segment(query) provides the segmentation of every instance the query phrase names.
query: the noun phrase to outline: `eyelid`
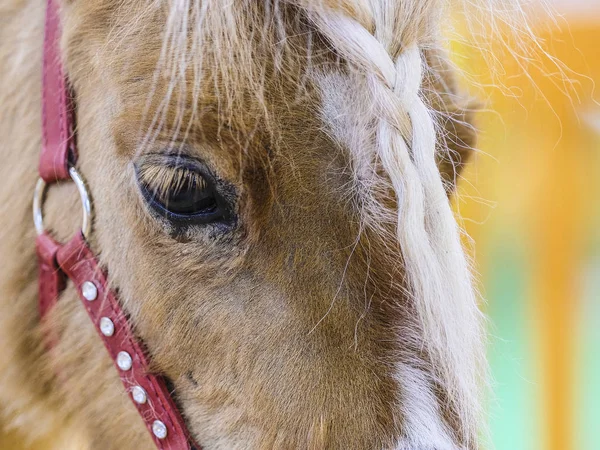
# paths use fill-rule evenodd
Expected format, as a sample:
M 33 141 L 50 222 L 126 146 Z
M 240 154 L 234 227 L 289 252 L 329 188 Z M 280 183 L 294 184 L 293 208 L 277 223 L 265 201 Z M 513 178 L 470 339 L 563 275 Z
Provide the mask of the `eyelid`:
M 186 168 L 192 171 L 196 171 L 201 174 L 205 172 L 207 168 L 207 164 L 203 161 L 186 153 L 180 152 L 162 152 L 160 153 L 148 153 L 143 155 L 138 158 L 135 164 L 136 168 L 140 168 L 146 165 L 175 168 Z

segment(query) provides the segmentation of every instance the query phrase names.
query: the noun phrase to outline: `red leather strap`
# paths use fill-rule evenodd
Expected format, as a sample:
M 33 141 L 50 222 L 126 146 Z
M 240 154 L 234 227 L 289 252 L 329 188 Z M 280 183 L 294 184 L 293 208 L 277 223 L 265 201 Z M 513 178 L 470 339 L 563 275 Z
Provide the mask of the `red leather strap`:
M 108 287 L 107 280 L 80 232 L 66 245 L 59 244 L 44 232 L 35 240 L 39 267 L 39 307 L 42 320 L 57 301 L 60 293 L 65 287 L 66 277 L 70 278 L 78 290 L 82 302 L 116 366 L 122 382 L 148 429 L 158 449 L 165 450 L 181 450 L 200 449 L 193 441 L 163 379 L 148 372 L 148 360 L 141 343 L 135 336 L 113 292 Z M 44 49 L 42 105 L 43 113 L 43 143 L 39 167 L 40 176 L 49 184 L 62 180 L 70 179 L 69 164 L 75 164 L 76 153 L 71 96 L 61 62 L 59 41 L 61 31 L 57 0 L 47 0 Z M 126 351 L 126 365 L 116 363 Z M 48 345 L 52 345 L 54 336 L 48 336 Z M 111 326 L 101 331 L 101 323 Z M 87 281 L 88 291 L 84 290 Z
M 48 183 L 69 179 L 68 166 L 70 157 L 73 164 L 76 157 L 74 141 L 73 120 L 73 111 L 70 92 L 66 84 L 60 54 L 60 38 L 61 28 L 57 0 L 47 0 L 44 47 L 42 99 L 43 143 L 39 166 L 40 176 Z
M 43 319 L 52 307 L 56 304 L 59 294 L 66 287 L 66 275 L 59 269 L 56 257 L 60 245 L 51 237 L 45 233 L 40 235 L 36 239 L 36 252 L 38 260 L 38 305 L 40 316 Z M 58 340 L 57 333 L 51 329 L 45 329 L 43 337 L 47 350 L 51 352 Z
M 148 360 L 140 342 L 136 340 L 127 320 L 113 292 L 107 288 L 106 276 L 99 267 L 93 254 L 87 245 L 82 235 L 78 235 L 58 250 L 57 259 L 60 266 L 77 287 L 80 298 L 115 364 L 125 389 L 131 395 L 132 389 L 136 386 L 143 388 L 147 396 L 145 404 L 133 401 L 159 449 L 180 450 L 191 448 L 185 424 L 174 403 L 162 378 L 148 372 Z M 167 436 L 163 439 L 157 438 L 151 429 L 156 420 L 160 420 L 167 427 Z M 117 365 L 117 359 L 120 352 L 126 352 L 132 359 L 131 368 L 124 370 Z M 82 289 L 84 282 L 91 282 L 97 290 L 97 297 L 90 301 L 84 295 Z M 113 335 L 107 336 L 102 333 L 100 326 L 102 318 L 110 319 L 114 327 Z
M 43 318 L 46 314 L 56 302 L 59 294 L 65 287 L 65 276 L 58 266 L 56 256 L 60 246 L 52 237 L 45 233 L 40 235 L 36 239 L 36 251 L 38 259 L 39 275 L 38 273 L 39 307 L 40 316 Z

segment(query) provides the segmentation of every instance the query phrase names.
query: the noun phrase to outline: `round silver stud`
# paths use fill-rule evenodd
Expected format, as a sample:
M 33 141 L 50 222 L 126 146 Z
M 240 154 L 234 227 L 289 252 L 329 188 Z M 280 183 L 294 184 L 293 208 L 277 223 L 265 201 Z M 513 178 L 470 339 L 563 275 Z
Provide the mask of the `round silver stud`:
M 132 389 L 131 393 L 134 401 L 139 404 L 142 404 L 146 403 L 147 399 L 147 395 L 145 390 L 140 386 L 135 385 Z
M 81 291 L 83 296 L 86 300 L 91 301 L 95 300 L 97 297 L 98 291 L 96 287 L 93 283 L 89 281 L 85 281 L 82 285 L 81 287 Z
M 100 320 L 99 324 L 100 330 L 103 335 L 107 337 L 109 337 L 113 335 L 115 330 L 114 324 L 110 318 L 106 317 L 102 317 Z
M 163 422 L 159 420 L 155 420 L 153 423 L 152 428 L 153 433 L 158 439 L 162 439 L 166 438 L 167 434 L 167 428 Z
M 126 371 L 132 368 L 132 359 L 129 353 L 128 353 L 124 351 L 120 351 L 117 356 L 116 363 L 117 361 L 117 365 L 121 370 Z

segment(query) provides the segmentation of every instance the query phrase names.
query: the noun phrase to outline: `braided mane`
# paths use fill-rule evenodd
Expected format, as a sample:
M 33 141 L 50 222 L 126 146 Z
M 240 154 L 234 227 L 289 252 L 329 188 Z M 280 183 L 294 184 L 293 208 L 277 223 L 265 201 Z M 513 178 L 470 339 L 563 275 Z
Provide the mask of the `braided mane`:
M 478 394 L 484 363 L 484 355 L 481 320 L 467 260 L 461 247 L 460 236 L 436 162 L 436 121 L 424 101 L 421 89 L 426 65 L 421 50 L 433 42 L 438 12 L 436 1 L 375 2 L 355 2 L 357 8 L 343 7 L 343 2 L 335 2 L 330 6 L 305 5 L 314 24 L 334 45 L 337 50 L 366 78 L 370 96 L 375 104 L 376 128 L 375 151 L 392 183 L 398 205 L 397 236 L 402 251 L 411 294 L 417 308 L 425 342 L 432 357 L 437 379 L 448 393 L 448 399 L 457 412 L 464 436 L 473 436 L 477 433 L 478 409 Z M 406 410 L 407 425 L 406 436 L 431 438 L 433 430 L 424 430 L 418 422 L 411 423 L 411 414 Z M 406 384 L 407 368 L 401 367 L 398 375 L 402 384 Z M 420 442 L 407 442 L 408 449 Z

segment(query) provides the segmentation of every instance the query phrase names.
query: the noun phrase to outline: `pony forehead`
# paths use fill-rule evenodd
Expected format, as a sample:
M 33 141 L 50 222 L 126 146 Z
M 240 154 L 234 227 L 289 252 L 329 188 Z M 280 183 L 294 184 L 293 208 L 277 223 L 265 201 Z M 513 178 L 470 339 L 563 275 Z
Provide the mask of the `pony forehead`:
M 139 2 L 129 1 L 115 6 L 101 40 L 97 50 L 91 51 L 84 65 L 93 64 L 94 59 L 102 58 L 101 71 L 108 74 L 119 94 L 127 122 L 135 121 L 155 135 L 189 134 L 189 126 L 211 131 L 217 128 L 254 135 L 259 132 L 276 135 L 278 126 L 274 109 L 286 103 L 303 114 L 320 116 L 320 89 L 317 81 L 322 73 L 343 71 L 339 56 L 320 38 L 315 28 L 303 20 L 299 8 L 293 8 L 283 2 L 258 2 L 236 1 L 216 4 L 210 1 L 179 0 L 167 3 L 150 2 L 152 9 L 139 11 Z M 76 34 L 86 33 L 91 27 L 82 26 L 70 40 L 75 48 L 80 44 Z M 96 22 L 92 10 L 85 16 L 89 22 Z
M 389 190 L 389 181 L 379 173 L 381 169 L 376 162 L 375 134 L 378 117 L 377 104 L 369 93 L 367 75 L 361 69 L 348 63 L 308 16 L 317 6 L 332 7 L 326 2 L 245 1 L 241 0 L 217 4 L 213 1 L 177 0 L 156 6 L 151 12 L 144 11 L 136 20 L 116 12 L 118 24 L 109 35 L 109 40 L 116 41 L 116 32 L 121 34 L 123 46 L 120 67 L 114 69 L 121 77 L 125 109 L 124 116 L 129 124 L 141 124 L 137 139 L 142 135 L 142 147 L 151 149 L 156 142 L 169 142 L 175 147 L 182 140 L 218 138 L 219 133 L 234 134 L 238 149 L 258 148 L 261 153 L 267 145 L 276 151 L 281 141 L 282 127 L 300 129 L 303 122 L 325 134 L 331 143 L 331 150 L 345 153 L 355 181 L 350 188 L 368 203 L 376 222 L 389 213 L 389 208 L 382 208 L 374 193 Z M 128 43 L 151 41 L 142 53 Z M 277 111 L 282 109 L 295 110 L 297 115 L 290 114 L 284 120 Z M 135 17 L 137 9 L 120 6 Z M 252 152 L 245 151 L 239 157 L 251 156 Z M 111 49 L 112 55 L 119 55 L 120 50 Z M 147 63 L 139 63 L 140 57 L 147 58 Z M 259 144 L 249 147 L 249 140 Z M 341 10 L 350 15 L 352 10 Z

